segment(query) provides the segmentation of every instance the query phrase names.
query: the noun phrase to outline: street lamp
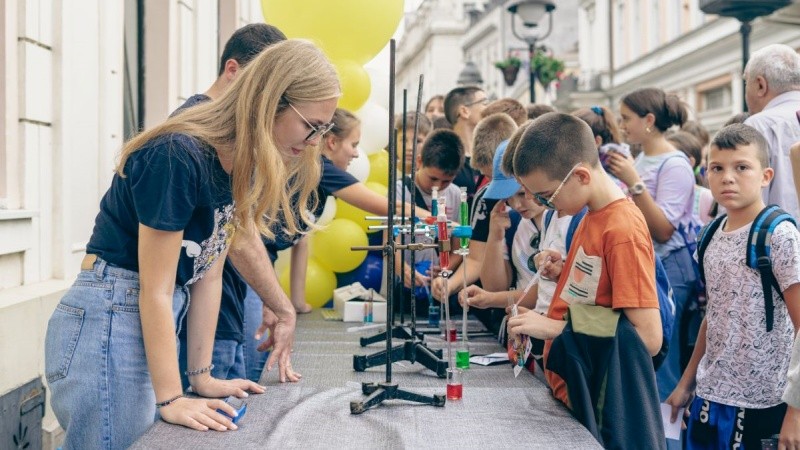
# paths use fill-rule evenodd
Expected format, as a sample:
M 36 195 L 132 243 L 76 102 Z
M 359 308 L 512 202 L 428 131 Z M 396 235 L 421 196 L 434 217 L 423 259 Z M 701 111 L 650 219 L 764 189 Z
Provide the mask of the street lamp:
M 741 22 L 740 32 L 742 39 L 742 73 L 743 73 L 749 59 L 749 37 L 752 29 L 751 22 L 758 17 L 769 15 L 775 11 L 784 7 L 790 4 L 792 0 L 700 0 L 699 5 L 701 10 L 707 14 L 714 14 L 725 17 L 733 17 L 737 19 Z M 743 96 L 743 112 L 748 110 L 744 94 Z M 744 76 L 743 78 L 743 93 L 745 88 L 746 90 Z
M 552 30 L 552 24 L 553 18 L 552 13 L 555 8 L 555 3 L 545 0 L 519 0 L 511 3 L 507 8 L 511 15 L 512 33 L 518 39 L 527 43 L 529 50 L 529 61 L 532 59 L 536 51 L 536 42 L 544 39 L 548 37 Z M 536 28 L 545 14 L 548 15 L 549 22 L 547 31 L 543 36 L 535 35 L 529 35 L 521 36 L 517 33 L 515 25 L 515 16 L 519 16 L 526 28 Z M 535 103 L 536 98 L 535 89 L 536 73 L 529 68 L 529 82 L 530 102 Z
M 482 76 L 476 64 L 472 61 L 468 61 L 465 66 L 459 74 L 457 81 L 457 85 L 462 86 L 478 86 L 482 85 L 483 81 Z

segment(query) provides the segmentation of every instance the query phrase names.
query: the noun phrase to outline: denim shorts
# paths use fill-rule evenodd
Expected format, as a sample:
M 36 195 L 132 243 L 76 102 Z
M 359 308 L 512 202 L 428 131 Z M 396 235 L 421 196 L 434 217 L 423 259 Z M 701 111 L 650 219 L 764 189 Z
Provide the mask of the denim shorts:
M 146 360 L 139 309 L 139 273 L 109 265 L 98 258 L 92 270 L 83 270 L 58 304 L 49 321 L 45 341 L 45 375 L 51 390 L 51 405 L 60 424 L 65 431 L 64 449 L 110 449 L 127 448 L 149 428 L 156 418 L 155 397 Z M 176 329 L 189 306 L 188 290 L 176 286 L 172 306 Z

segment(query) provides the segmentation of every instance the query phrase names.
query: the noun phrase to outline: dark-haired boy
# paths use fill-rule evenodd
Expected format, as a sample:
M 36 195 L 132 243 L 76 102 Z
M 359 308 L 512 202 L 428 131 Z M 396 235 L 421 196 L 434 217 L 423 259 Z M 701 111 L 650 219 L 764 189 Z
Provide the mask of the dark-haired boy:
M 688 449 L 725 448 L 761 448 L 761 441 L 779 432 L 787 407 L 781 398 L 786 386 L 793 339 L 800 320 L 800 234 L 793 224 L 781 222 L 770 235 L 770 258 L 773 271 L 785 301 L 772 288 L 773 328 L 768 332 L 764 294 L 759 271 L 746 265 L 750 229 L 755 218 L 765 207 L 761 190 L 769 186 L 774 174 L 769 162 L 767 140 L 754 128 L 740 123 L 720 129 L 709 147 L 708 182 L 715 200 L 727 210 L 727 216 L 711 237 L 702 259 L 708 299 L 707 309 L 692 357 L 677 386 L 666 402 L 673 406 L 672 421 L 677 419 L 678 408 L 687 406 L 690 410 L 686 444 Z
M 658 354 L 662 343 L 662 333 L 655 279 L 653 246 L 645 220 L 641 213 L 607 174 L 600 163 L 592 131 L 584 121 L 566 114 L 549 113 L 539 117 L 529 125 L 522 137 L 513 158 L 514 173 L 528 193 L 544 206 L 558 211 L 559 216 L 576 215 L 584 206 L 589 209 L 574 234 L 572 242 L 546 317 L 532 311 L 509 319 L 509 334 L 524 334 L 545 340 L 545 367 L 550 368 L 552 341 L 561 335 L 566 325 L 565 316 L 571 306 L 582 304 L 600 306 L 622 312 L 632 326 L 650 357 Z M 633 378 L 653 377 L 642 381 L 654 392 L 632 389 L 626 401 L 635 406 L 646 397 L 658 415 L 654 372 L 647 372 L 646 365 L 653 366 L 648 358 L 636 362 L 646 370 L 633 376 L 625 366 L 619 371 Z M 554 396 L 573 409 L 564 380 L 551 370 L 544 371 Z M 621 424 L 626 417 L 603 417 L 604 422 L 617 424 L 617 433 L 628 436 L 637 432 L 632 424 Z M 614 447 L 616 437 L 604 436 L 605 444 Z M 554 261 L 561 261 L 562 255 L 554 255 Z M 539 271 L 546 272 L 546 263 Z M 639 346 L 638 355 L 645 353 Z
M 413 178 L 413 184 L 416 191 L 417 204 L 431 210 L 433 188 L 437 187 L 439 198 L 445 197 L 446 206 L 439 204 L 439 211 L 444 210 L 448 220 L 456 222 L 459 220 L 460 188 L 453 184 L 453 180 L 464 162 L 464 148 L 457 134 L 449 130 L 436 130 L 426 138 L 416 162 L 417 170 Z M 407 252 L 406 256 L 405 275 L 406 287 L 412 287 L 412 282 L 417 286 L 426 286 L 430 280 L 428 275 L 415 272 L 415 277 L 411 278 L 410 256 Z M 433 248 L 415 252 L 415 263 L 423 261 L 431 261 L 432 265 L 438 265 L 437 254 Z M 401 201 L 404 190 L 407 202 L 411 197 L 411 178 L 397 180 L 397 200 Z M 461 260 L 452 254 L 450 270 L 454 270 Z M 396 267 L 399 275 L 400 266 L 398 257 Z

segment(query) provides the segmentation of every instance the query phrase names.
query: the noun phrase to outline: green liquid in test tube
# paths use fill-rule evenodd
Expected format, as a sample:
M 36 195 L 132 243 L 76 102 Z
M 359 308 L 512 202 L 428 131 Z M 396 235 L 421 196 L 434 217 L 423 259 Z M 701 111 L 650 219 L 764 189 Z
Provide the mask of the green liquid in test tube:
M 461 187 L 460 204 L 460 224 L 464 226 L 469 226 L 469 218 L 466 187 Z M 460 242 L 461 248 L 467 248 L 469 244 L 469 238 L 465 238 L 461 237 Z
M 432 189 L 431 215 L 435 218 L 438 216 L 438 187 L 434 186 Z

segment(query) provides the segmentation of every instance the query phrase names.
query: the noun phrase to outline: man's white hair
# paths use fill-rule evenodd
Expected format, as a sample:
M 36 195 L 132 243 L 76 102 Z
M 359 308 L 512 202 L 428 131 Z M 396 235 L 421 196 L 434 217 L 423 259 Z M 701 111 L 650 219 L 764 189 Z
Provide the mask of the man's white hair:
M 745 68 L 744 74 L 747 81 L 751 81 L 758 76 L 764 77 L 767 81 L 769 89 L 779 94 L 795 90 L 800 90 L 800 54 L 790 47 L 782 44 L 772 44 L 758 50 L 752 54 Z

